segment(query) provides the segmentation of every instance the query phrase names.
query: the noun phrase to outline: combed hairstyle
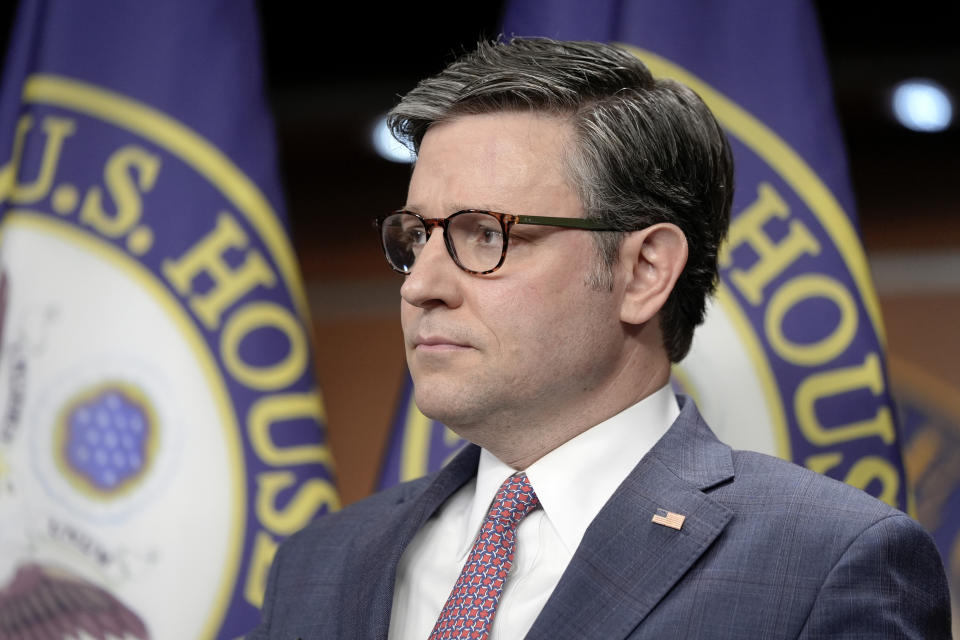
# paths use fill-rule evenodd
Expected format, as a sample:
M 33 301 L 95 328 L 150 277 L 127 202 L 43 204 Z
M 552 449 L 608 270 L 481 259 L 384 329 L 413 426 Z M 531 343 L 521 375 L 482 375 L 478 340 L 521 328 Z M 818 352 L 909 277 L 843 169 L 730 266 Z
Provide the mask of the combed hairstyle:
M 574 128 L 574 147 L 564 160 L 587 217 L 598 219 L 623 232 L 595 233 L 600 260 L 587 281 L 596 288 L 612 288 L 613 268 L 618 259 L 624 232 L 664 222 L 676 224 L 686 236 L 689 252 L 687 263 L 659 316 L 666 351 L 672 363 L 680 361 L 689 351 L 695 327 L 703 321 L 707 297 L 714 292 L 718 278 L 718 250 L 727 232 L 733 192 L 733 163 L 730 147 L 717 121 L 701 99 L 688 87 L 669 79 L 655 79 L 638 58 L 614 46 L 591 42 L 564 42 L 541 38 L 514 38 L 508 42 L 481 42 L 475 51 L 462 56 L 435 76 L 419 82 L 387 116 L 393 135 L 417 152 L 430 125 L 463 116 L 508 111 L 535 111 L 569 118 Z

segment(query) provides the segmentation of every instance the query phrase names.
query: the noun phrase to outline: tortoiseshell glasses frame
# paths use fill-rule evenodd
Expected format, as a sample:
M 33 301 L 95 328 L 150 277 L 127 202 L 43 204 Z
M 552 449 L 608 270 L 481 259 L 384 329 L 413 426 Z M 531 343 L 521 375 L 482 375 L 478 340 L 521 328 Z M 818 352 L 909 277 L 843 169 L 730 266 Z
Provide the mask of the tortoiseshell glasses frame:
M 503 265 L 508 249 L 510 229 L 515 225 L 523 224 L 595 231 L 623 231 L 610 227 L 601 221 L 579 218 L 516 215 L 484 210 L 469 209 L 456 212 L 445 218 L 426 218 L 414 212 L 399 210 L 378 217 L 374 222 L 380 233 L 381 245 L 388 263 L 393 270 L 403 274 L 409 274 L 420 251 L 436 228 L 443 229 L 444 242 L 449 255 L 458 267 L 470 274 L 483 275 L 495 272 Z

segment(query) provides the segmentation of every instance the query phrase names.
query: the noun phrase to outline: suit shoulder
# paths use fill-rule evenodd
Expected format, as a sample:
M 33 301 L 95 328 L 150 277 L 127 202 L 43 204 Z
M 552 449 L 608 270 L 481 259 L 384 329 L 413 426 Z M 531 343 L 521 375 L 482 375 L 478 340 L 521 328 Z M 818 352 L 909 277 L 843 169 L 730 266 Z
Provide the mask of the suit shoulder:
M 763 506 L 764 509 L 778 509 L 792 513 L 804 513 L 818 521 L 824 522 L 836 519 L 861 529 L 888 517 L 901 516 L 913 522 L 906 514 L 854 487 L 784 460 L 756 452 L 733 450 L 735 481 L 719 493 L 726 499 L 730 499 L 746 508 Z
M 753 452 L 733 451 L 734 479 L 709 493 L 734 513 L 724 536 L 729 546 L 747 545 L 751 550 L 751 568 L 759 573 L 780 571 L 786 561 L 791 575 L 809 579 L 811 584 L 826 584 L 830 580 L 854 589 L 844 582 L 844 577 L 859 576 L 862 582 L 880 586 L 889 580 L 907 585 L 921 585 L 930 595 L 917 594 L 917 598 L 941 608 L 945 586 L 942 563 L 932 538 L 915 519 L 858 489 L 781 459 Z M 736 563 L 743 556 L 734 555 Z

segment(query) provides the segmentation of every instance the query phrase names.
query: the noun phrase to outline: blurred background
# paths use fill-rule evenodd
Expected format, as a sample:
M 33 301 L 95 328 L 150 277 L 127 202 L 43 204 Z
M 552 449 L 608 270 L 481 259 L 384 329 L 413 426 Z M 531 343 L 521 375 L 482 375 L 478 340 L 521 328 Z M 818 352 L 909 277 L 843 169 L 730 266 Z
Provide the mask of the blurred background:
M 291 235 L 304 279 L 312 315 L 316 371 L 325 402 L 327 433 L 335 462 L 338 490 L 343 504 L 353 503 L 374 491 L 405 378 L 398 312 L 400 278 L 385 265 L 371 221 L 375 216 L 403 205 L 411 165 L 386 159 L 374 148 L 375 129 L 385 113 L 420 79 L 441 70 L 454 57 L 499 34 L 504 2 L 490 1 L 448 5 L 422 3 L 377 13 L 364 3 L 342 3 L 324 20 L 286 3 L 259 2 L 266 81 L 275 120 Z M 931 531 L 942 531 L 941 549 L 953 575 L 960 575 L 960 543 L 957 534 L 960 505 L 960 341 L 955 338 L 960 320 L 960 172 L 958 111 L 960 95 L 960 40 L 956 36 L 960 3 L 903 3 L 879 7 L 873 2 L 816 2 L 838 115 L 843 131 L 861 233 L 884 317 L 891 384 L 902 416 L 904 456 L 908 479 L 917 497 L 915 516 Z M 5 49 L 16 6 L 11 1 L 0 6 L 0 45 Z
M 292 231 L 311 302 L 315 327 L 317 368 L 328 411 L 329 432 L 343 501 L 348 504 L 372 491 L 404 369 L 397 317 L 399 280 L 384 264 L 369 220 L 403 203 L 410 166 L 386 161 L 375 152 L 371 139 L 375 123 L 420 78 L 437 71 L 479 39 L 497 36 L 502 2 L 459 3 L 456 11 L 421 6 L 414 12 L 373 14 L 365 5 L 342 4 L 338 17 L 319 24 L 278 3 L 261 3 L 267 72 L 279 137 Z M 894 89 L 913 77 L 934 80 L 956 99 L 960 94 L 960 41 L 955 34 L 960 8 L 956 3 L 931 3 L 878 9 L 876 4 L 817 2 L 838 112 L 845 138 L 862 233 L 884 314 L 894 387 L 906 403 L 922 390 L 938 392 L 934 404 L 947 414 L 914 418 L 960 420 L 960 344 L 954 336 L 960 322 L 960 181 L 959 128 L 955 121 L 939 131 L 915 131 L 898 121 L 893 110 Z
M 447 5 L 421 4 L 402 13 L 372 11 L 363 3 L 344 3 L 322 22 L 284 3 L 259 3 L 267 81 L 278 136 L 289 221 L 312 309 L 317 371 L 324 397 L 341 498 L 346 505 L 373 491 L 405 370 L 397 316 L 399 278 L 384 265 L 370 219 L 403 203 L 410 166 L 381 158 L 373 143 L 376 123 L 404 92 L 483 38 L 498 36 L 503 2 L 460 3 L 452 13 Z M 893 105 L 896 87 L 912 79 L 927 79 L 944 90 L 948 101 L 960 97 L 960 41 L 955 34 L 960 8 L 956 3 L 928 3 L 882 8 L 870 3 L 817 1 L 837 110 L 845 138 L 860 227 L 885 318 L 892 383 L 906 410 L 919 401 L 926 409 L 910 419 L 960 423 L 960 343 L 955 337 L 960 319 L 960 173 L 958 106 L 933 95 L 914 98 L 921 110 L 921 124 L 899 121 Z M 6 39 L 13 19 L 14 3 L 4 3 L 0 31 Z M 955 464 L 949 465 L 960 477 L 960 449 Z M 937 480 L 952 487 L 957 476 Z
M 372 492 L 403 377 L 403 355 L 397 318 L 399 278 L 384 263 L 370 220 L 404 202 L 410 166 L 381 158 L 373 144 L 375 125 L 403 93 L 482 39 L 498 36 L 504 2 L 461 3 L 453 13 L 447 5 L 426 3 L 407 13 L 372 11 L 363 3 L 343 3 L 334 16 L 320 22 L 286 3 L 259 3 L 267 81 L 274 113 L 291 230 L 312 307 L 317 370 L 326 405 L 341 497 L 346 505 Z M 927 79 L 942 87 L 951 101 L 960 98 L 960 42 L 954 30 L 960 19 L 960 4 L 943 2 L 880 9 L 870 2 L 814 2 L 819 15 L 837 110 L 844 135 L 861 230 L 884 315 L 893 383 L 901 396 L 935 392 L 941 418 L 960 423 L 960 342 L 954 336 L 960 325 L 960 129 L 956 101 L 941 130 L 917 131 L 899 122 L 894 110 L 894 91 L 904 80 Z M 1 32 L 5 51 L 16 3 L 3 3 Z M 917 102 L 938 120 L 937 98 L 919 97 Z M 960 477 L 960 451 L 955 469 Z

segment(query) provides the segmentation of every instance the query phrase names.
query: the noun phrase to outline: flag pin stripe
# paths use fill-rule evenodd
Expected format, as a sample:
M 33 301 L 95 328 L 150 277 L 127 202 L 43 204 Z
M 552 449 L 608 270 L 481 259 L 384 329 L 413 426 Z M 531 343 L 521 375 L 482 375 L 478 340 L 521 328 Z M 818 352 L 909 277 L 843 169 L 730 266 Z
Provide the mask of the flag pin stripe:
M 656 513 L 652 518 L 652 522 L 678 530 L 680 530 L 685 520 L 686 516 L 663 509 L 657 509 Z

